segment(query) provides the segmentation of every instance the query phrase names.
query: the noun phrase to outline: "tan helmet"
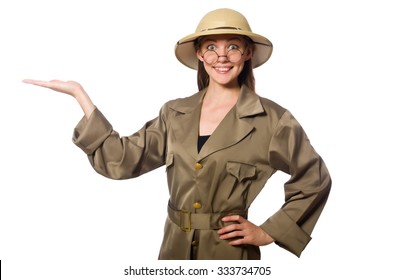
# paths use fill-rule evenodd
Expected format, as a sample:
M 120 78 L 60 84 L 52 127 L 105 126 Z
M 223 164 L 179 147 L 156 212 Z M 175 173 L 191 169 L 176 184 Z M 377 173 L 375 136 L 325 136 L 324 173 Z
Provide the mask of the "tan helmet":
M 197 27 L 195 33 L 189 35 L 179 40 L 175 46 L 175 54 L 178 60 L 183 64 L 193 69 L 198 69 L 198 59 L 197 59 L 194 45 L 194 41 L 198 38 L 202 36 L 224 34 L 234 34 L 248 36 L 255 44 L 255 48 L 252 60 L 253 69 L 266 62 L 271 56 L 273 46 L 271 42 L 266 38 L 258 34 L 253 33 L 246 18 L 240 13 L 234 10 L 226 8 L 214 10 L 208 13 L 202 18 Z

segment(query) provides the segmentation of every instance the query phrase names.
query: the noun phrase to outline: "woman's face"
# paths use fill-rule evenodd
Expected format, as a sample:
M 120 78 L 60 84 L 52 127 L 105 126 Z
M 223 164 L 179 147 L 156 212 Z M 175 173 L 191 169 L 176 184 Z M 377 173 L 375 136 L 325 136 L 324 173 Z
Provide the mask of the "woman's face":
M 236 35 L 227 34 L 223 35 L 217 35 L 207 36 L 203 38 L 200 44 L 200 47 L 197 51 L 197 58 L 204 63 L 204 67 L 210 78 L 210 83 L 216 83 L 225 86 L 231 86 L 238 85 L 237 79 L 243 68 L 244 62 L 252 57 L 252 53 L 251 48 L 248 48 L 245 40 L 242 36 Z

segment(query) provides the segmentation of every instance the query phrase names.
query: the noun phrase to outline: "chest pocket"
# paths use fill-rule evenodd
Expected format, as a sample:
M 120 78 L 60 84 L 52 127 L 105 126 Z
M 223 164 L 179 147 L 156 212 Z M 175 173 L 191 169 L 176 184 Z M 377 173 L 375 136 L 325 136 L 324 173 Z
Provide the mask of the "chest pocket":
M 229 173 L 233 176 L 240 182 L 250 179 L 254 178 L 256 174 L 256 167 L 252 165 L 238 162 L 227 162 L 226 167 L 227 172 Z

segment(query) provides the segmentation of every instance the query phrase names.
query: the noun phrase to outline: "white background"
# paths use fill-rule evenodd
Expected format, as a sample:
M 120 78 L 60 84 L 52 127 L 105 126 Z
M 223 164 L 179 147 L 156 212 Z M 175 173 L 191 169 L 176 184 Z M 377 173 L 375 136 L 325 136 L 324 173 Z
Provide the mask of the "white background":
M 158 267 L 164 264 L 156 261 L 161 241 L 166 214 L 167 192 L 165 172 L 162 168 L 133 180 L 115 181 L 99 176 L 90 166 L 85 156 L 71 141 L 73 128 L 82 116 L 79 106 L 70 96 L 21 83 L 24 78 L 76 80 L 82 84 L 95 103 L 122 135 L 131 134 L 156 115 L 162 104 L 169 99 L 191 95 L 197 91 L 196 72 L 178 63 L 173 52 L 176 41 L 193 32 L 201 17 L 212 9 L 226 7 L 237 9 L 247 17 L 253 30 L 269 38 L 274 44 L 273 56 L 266 64 L 255 70 L 257 93 L 277 102 L 290 110 L 304 127 L 313 145 L 325 160 L 333 179 L 333 188 L 327 205 L 313 233 L 313 238 L 300 259 L 275 245 L 262 248 L 262 261 L 246 263 L 194 262 L 191 266 L 200 267 L 225 264 L 271 266 L 274 274 L 269 279 L 307 279 L 360 278 L 388 279 L 391 274 L 392 228 L 391 207 L 392 181 L 392 121 L 391 110 L 393 47 L 391 6 L 388 1 L 337 1 L 279 1 L 254 0 L 240 1 L 199 0 L 195 1 L 129 1 L 121 0 L 101 1 L 79 0 L 56 1 L 2 0 L 0 4 L 0 159 L 0 255 L 3 279 L 124 279 L 123 271 L 128 265 Z M 250 219 L 258 225 L 280 207 L 283 200 L 283 184 L 288 177 L 276 173 L 250 210 Z M 169 264 L 189 266 L 189 262 L 176 262 Z

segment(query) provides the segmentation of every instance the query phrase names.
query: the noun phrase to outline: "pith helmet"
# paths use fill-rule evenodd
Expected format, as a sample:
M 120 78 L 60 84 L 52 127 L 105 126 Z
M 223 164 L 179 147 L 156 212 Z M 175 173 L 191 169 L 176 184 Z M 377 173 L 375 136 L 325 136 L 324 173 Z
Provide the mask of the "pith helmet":
M 252 62 L 253 68 L 256 68 L 266 62 L 271 56 L 273 46 L 271 42 L 265 37 L 255 33 L 253 33 L 247 20 L 242 14 L 232 9 L 223 8 L 221 9 L 214 10 L 208 13 L 202 18 L 197 27 L 195 33 L 189 35 L 179 40 L 175 46 L 175 54 L 178 60 L 183 64 L 193 69 L 198 69 L 198 59 L 197 59 L 194 45 L 194 41 L 198 38 L 202 36 L 224 34 L 230 34 L 243 35 L 249 37 L 254 42 L 255 46 L 254 55 L 253 53 Z

